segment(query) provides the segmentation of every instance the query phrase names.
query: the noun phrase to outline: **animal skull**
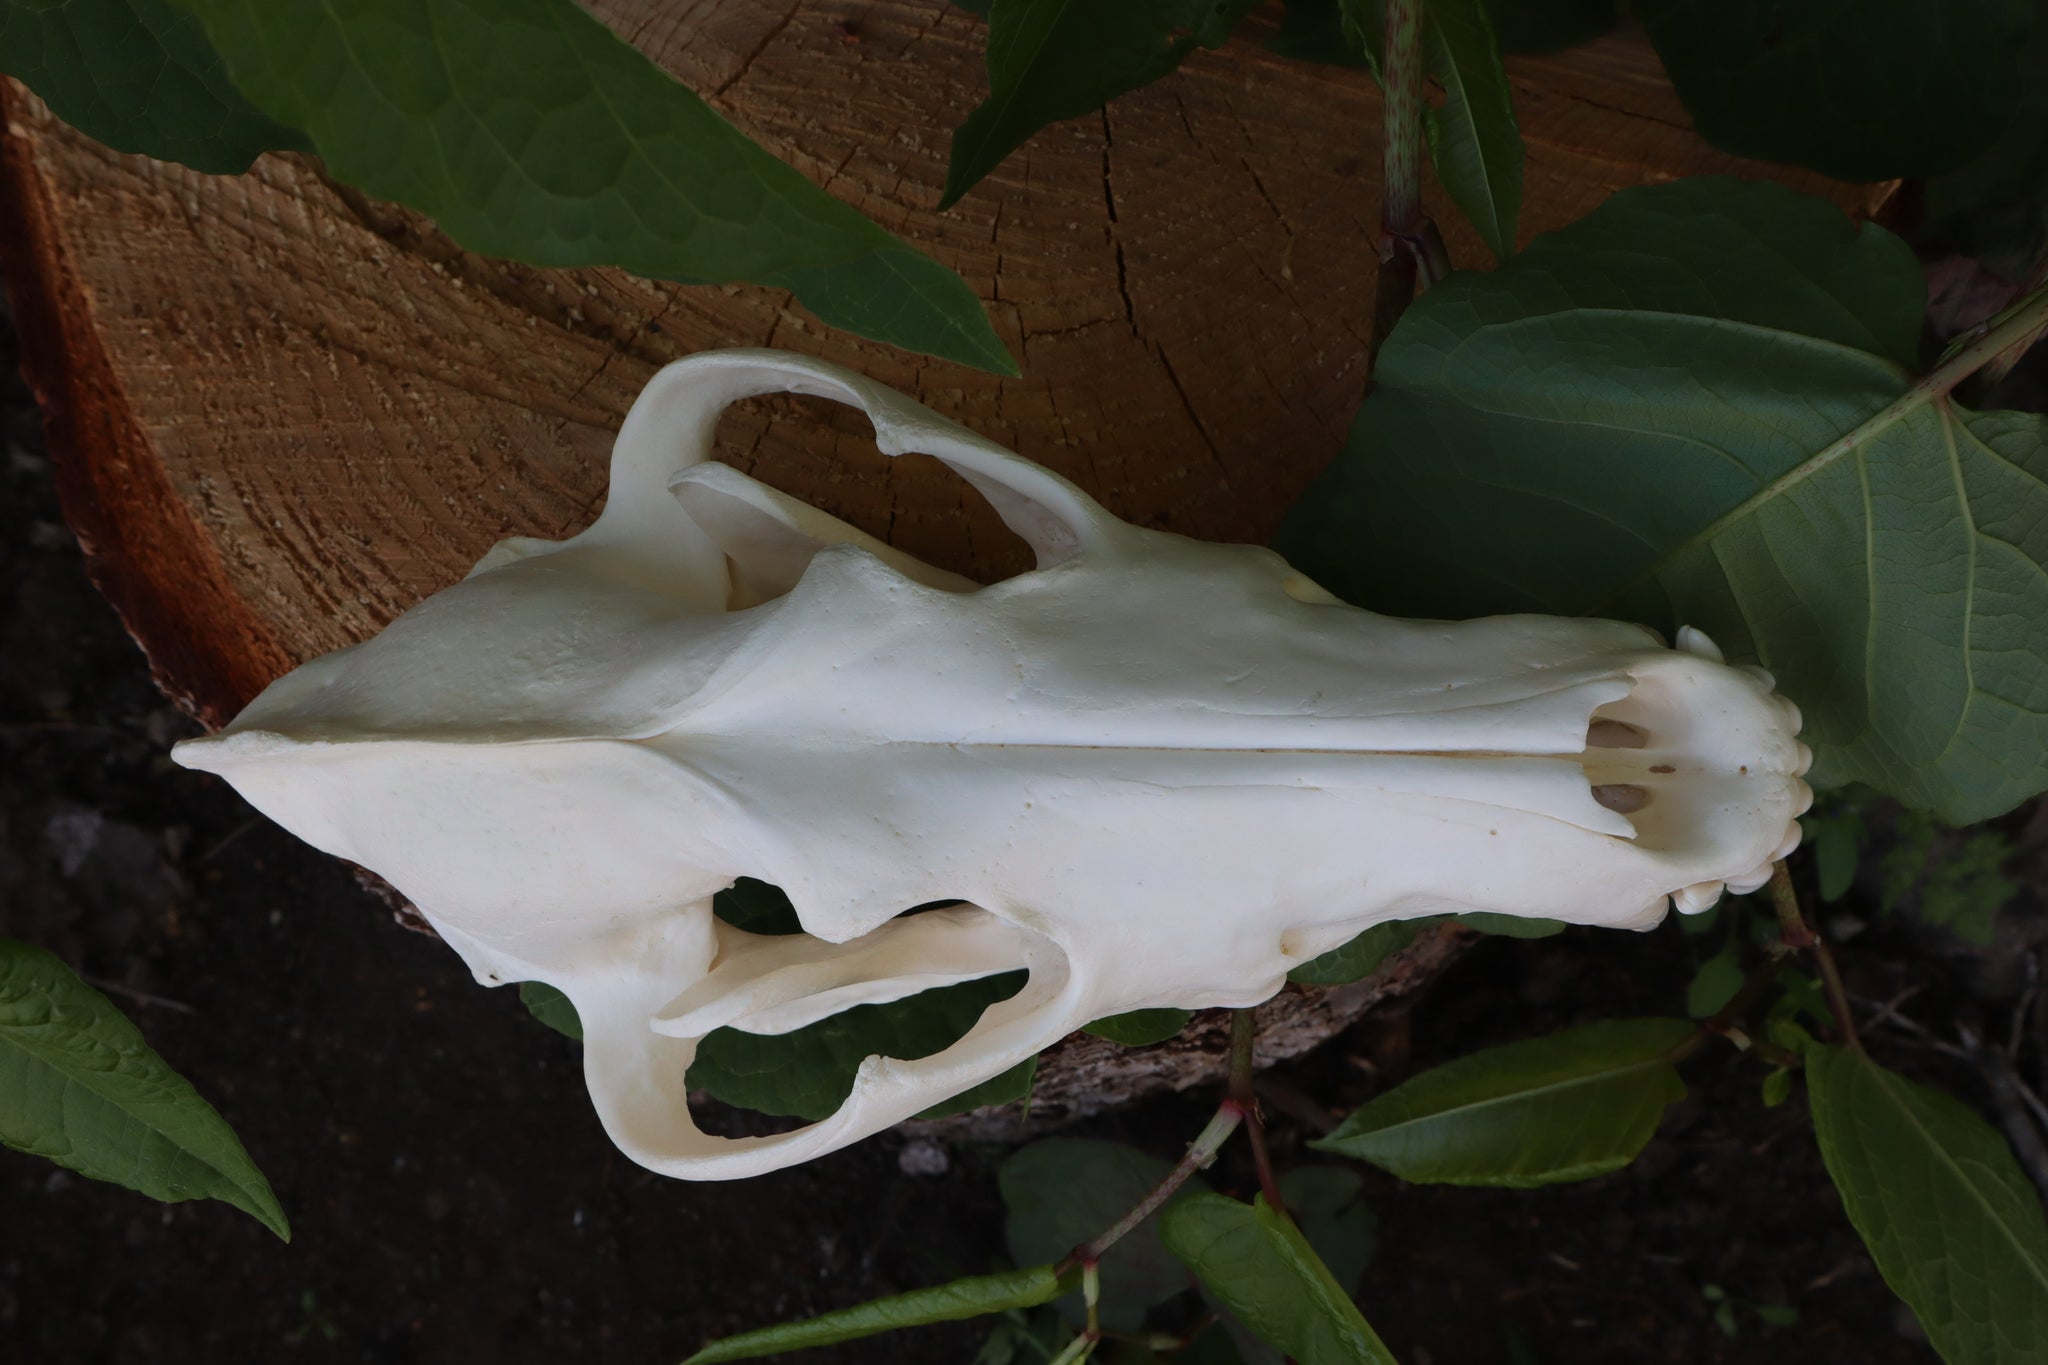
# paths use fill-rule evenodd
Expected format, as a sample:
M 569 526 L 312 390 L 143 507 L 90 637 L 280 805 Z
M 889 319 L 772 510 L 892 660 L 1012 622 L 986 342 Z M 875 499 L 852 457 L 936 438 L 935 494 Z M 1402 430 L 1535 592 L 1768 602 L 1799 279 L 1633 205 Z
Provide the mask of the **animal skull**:
M 1759 671 L 1733 669 L 1694 631 L 1669 650 L 1648 630 L 1615 622 L 1515 616 L 1456 623 L 1393 620 L 1341 604 L 1266 549 L 1196 542 L 1120 522 L 1067 481 L 853 372 L 778 351 L 726 351 L 676 362 L 652 380 L 619 433 L 605 513 L 572 540 L 501 542 L 464 581 L 413 607 L 373 640 L 314 660 L 274 683 L 221 734 L 179 745 L 179 762 L 223 774 L 258 807 L 318 847 L 376 869 L 410 897 L 485 983 L 543 980 L 567 993 L 584 1023 L 588 1087 L 612 1137 L 637 1162 L 674 1176 L 728 1179 L 773 1170 L 852 1143 L 1001 1072 L 1095 1018 L 1148 1007 L 1252 1006 L 1277 992 L 1290 969 L 1384 920 L 1475 910 L 1638 928 L 1760 882 L 1795 843 L 1808 794 L 1797 712 Z M 733 401 L 778 390 L 818 395 L 865 409 L 884 453 L 928 452 L 969 480 L 1038 554 L 1036 570 L 986 588 L 924 564 L 723 464 L 707 462 L 717 417 Z M 699 1131 L 683 1083 L 700 1039 L 717 1027 L 781 1034 L 844 1009 L 1021 967 L 1029 981 L 950 1048 L 920 1061 L 867 1057 L 844 1107 L 825 1121 L 782 1135 L 729 1140 Z M 714 919 L 711 896 L 742 874 L 784 887 L 806 933 L 756 936 Z

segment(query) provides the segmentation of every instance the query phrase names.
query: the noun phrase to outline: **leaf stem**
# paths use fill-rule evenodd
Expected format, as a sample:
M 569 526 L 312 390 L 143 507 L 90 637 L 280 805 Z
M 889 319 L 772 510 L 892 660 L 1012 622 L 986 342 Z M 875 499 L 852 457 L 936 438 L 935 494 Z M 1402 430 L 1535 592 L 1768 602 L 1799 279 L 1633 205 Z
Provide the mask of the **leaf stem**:
M 1269 1204 L 1284 1217 L 1286 1213 L 1266 1145 L 1262 1119 L 1254 1089 L 1256 1025 L 1254 1009 L 1240 1009 L 1233 1012 L 1228 1100 L 1239 1108 L 1243 1114 L 1261 1191 Z
M 2000 352 L 1985 364 L 1976 379 L 1976 396 L 1988 396 L 2012 370 L 2030 346 L 2040 339 L 2044 328 L 2038 327 L 2025 337 Z M 2021 287 L 2022 300 L 2048 289 L 2048 250 L 2044 250 Z
M 1383 164 L 1384 169 L 1381 259 L 1388 260 L 1399 237 L 1417 232 L 1422 218 L 1420 189 L 1423 130 L 1423 84 L 1420 0 L 1385 0 L 1383 48 L 1384 134 Z
M 1812 477 L 1842 457 L 1929 404 L 1941 402 L 1958 385 L 2011 348 L 2027 342 L 2048 325 L 2048 285 L 2020 299 L 2004 313 L 1980 325 L 1973 339 L 1952 346 L 1952 353 L 1879 412 L 1803 460 L 1688 537 L 1599 602 L 1581 613 L 1592 616 L 1607 614 L 1655 575 L 1660 564 L 1668 562 L 1673 554 L 1711 542 L 1724 530 Z
M 1419 281 L 1424 289 L 1442 279 L 1451 269 L 1446 248 L 1434 223 L 1423 214 L 1421 200 L 1421 167 L 1424 126 L 1422 23 L 1421 0 L 1385 0 L 1381 72 L 1383 95 L 1383 201 L 1372 344 L 1374 358 L 1413 298 Z
M 1844 982 L 1829 946 L 1804 919 L 1786 862 L 1780 861 L 1773 868 L 1770 884 L 1772 901 L 1777 913 L 1784 939 L 1788 946 L 1809 948 L 1819 969 L 1830 1008 L 1845 1043 L 1860 1054 L 1864 1050 L 1855 1025 Z
M 1926 405 L 1944 397 L 1967 378 L 1996 361 L 2005 351 L 2028 344 L 2048 325 L 2048 285 L 2025 295 L 2004 312 L 1980 325 L 1974 339 L 1962 345 L 1886 407 L 1803 463 L 1792 473 L 1805 478 Z M 1779 480 L 1758 497 L 1778 491 Z
M 1078 1365 L 1078 1362 L 1085 1361 L 1099 1340 L 1099 1336 L 1088 1332 L 1082 1332 L 1072 1339 L 1064 1349 L 1050 1361 L 1048 1365 Z
M 1232 1098 L 1226 1098 L 1178 1163 L 1148 1194 L 1101 1234 L 1078 1247 L 1056 1267 L 1056 1273 L 1063 1275 L 1076 1266 L 1087 1267 L 1098 1262 L 1104 1252 L 1160 1208 L 1197 1172 L 1212 1163 L 1223 1144 L 1245 1118 L 1245 1110 Z
M 1746 1016 L 1775 978 L 1779 964 L 1777 956 L 1771 956 L 1754 966 L 1737 992 L 1713 1015 L 1699 1023 L 1694 1034 L 1676 1046 L 1666 1058 L 1674 1064 L 1695 1055 L 1713 1036 L 1730 1037 L 1737 1022 Z M 1753 1039 L 1749 1046 L 1756 1047 Z

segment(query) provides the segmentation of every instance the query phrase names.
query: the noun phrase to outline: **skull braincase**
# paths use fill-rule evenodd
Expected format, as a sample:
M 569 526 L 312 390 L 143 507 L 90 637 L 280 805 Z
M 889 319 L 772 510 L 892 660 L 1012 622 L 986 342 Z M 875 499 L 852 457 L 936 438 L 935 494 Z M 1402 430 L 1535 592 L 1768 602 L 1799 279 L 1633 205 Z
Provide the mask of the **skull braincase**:
M 179 746 L 179 761 L 226 775 L 255 804 L 317 846 L 376 869 L 409 896 L 484 981 L 543 980 L 566 992 L 584 1021 L 587 1081 L 611 1136 L 640 1163 L 675 1176 L 721 1179 L 775 1169 L 857 1140 L 1001 1072 L 1094 1018 L 1152 1006 L 1250 1006 L 1279 990 L 1289 969 L 1381 921 L 1472 909 L 1632 927 L 1758 884 L 1795 841 L 1807 794 L 1797 712 L 1759 671 L 1729 668 L 1696 632 L 1669 650 L 1648 630 L 1615 622 L 1516 616 L 1457 623 L 1398 621 L 1340 604 L 1264 548 L 1201 543 L 1119 522 L 1070 483 L 852 372 L 783 352 L 730 351 L 687 358 L 655 377 L 620 431 L 604 515 L 568 542 L 504 541 L 465 580 L 418 605 L 369 642 L 314 660 L 273 684 L 222 734 Z M 1037 569 L 986 587 L 921 563 L 708 457 L 718 416 L 734 400 L 780 390 L 828 397 L 866 410 L 883 452 L 934 454 L 971 482 L 1036 553 Z M 714 1138 L 692 1122 L 683 1077 L 701 1039 L 716 1027 L 782 1034 L 844 1009 L 1024 967 L 1028 982 L 951 1047 L 921 1060 L 868 1057 L 843 1108 L 821 1123 L 768 1138 Z M 744 874 L 785 888 L 806 932 L 756 936 L 715 919 L 711 896 Z

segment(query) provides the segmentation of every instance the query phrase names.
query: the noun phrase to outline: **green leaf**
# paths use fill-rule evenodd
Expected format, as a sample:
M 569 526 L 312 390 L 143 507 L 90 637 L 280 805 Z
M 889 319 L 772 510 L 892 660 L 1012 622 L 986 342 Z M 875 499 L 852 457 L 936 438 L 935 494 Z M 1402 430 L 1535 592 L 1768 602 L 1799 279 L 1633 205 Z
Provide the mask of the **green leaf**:
M 1515 249 L 1525 153 L 1493 28 L 1482 0 L 1425 0 L 1430 70 L 1444 83 L 1446 104 L 1426 119 L 1429 146 L 1439 180 L 1498 260 L 1505 260 Z
M 1761 1098 L 1766 1108 L 1774 1108 L 1784 1103 L 1791 1093 L 1792 1079 L 1790 1070 L 1784 1067 L 1776 1067 L 1767 1074 L 1761 1086 Z
M 1082 0 L 997 0 L 990 11 L 987 47 L 990 93 L 954 134 L 947 180 L 940 207 L 949 207 L 1040 129 L 1052 123 L 1093 113 L 1113 98 L 1169 75 L 1198 46 L 1219 47 L 1256 0 L 1121 0 L 1111 5 Z
M 802 932 L 801 922 L 789 898 L 780 888 L 753 878 L 741 877 L 732 886 L 715 893 L 713 900 L 714 915 L 723 922 L 747 932 L 765 935 L 784 935 Z
M 1161 1236 L 1166 1246 L 1200 1278 L 1204 1287 L 1260 1338 L 1303 1365 L 1393 1365 L 1394 1358 L 1294 1225 L 1270 1208 L 1261 1196 L 1252 1206 L 1213 1193 L 1198 1192 L 1176 1201 L 1161 1220 Z
M 990 1005 L 1016 994 L 1027 976 L 1020 970 L 924 991 L 896 1002 L 857 1006 L 782 1035 L 756 1035 L 729 1028 L 716 1029 L 703 1040 L 685 1079 L 690 1088 L 702 1088 L 727 1104 L 764 1113 L 817 1121 L 836 1111 L 849 1094 L 860 1062 L 870 1054 L 912 1060 L 935 1054 L 962 1038 Z M 1029 1087 L 1030 1073 L 1022 1066 L 1004 1074 L 1005 1088 L 988 1082 L 971 1093 L 1007 1092 L 980 1103 L 995 1103 L 1020 1097 Z
M 1176 1036 L 1185 1028 L 1192 1016 L 1191 1011 L 1174 1008 L 1158 1008 L 1133 1011 L 1101 1019 L 1085 1026 L 1082 1031 L 1129 1047 L 1139 1047 L 1157 1044 Z
M 1732 944 L 1702 964 L 1689 984 L 1687 995 L 1687 1014 L 1694 1019 L 1706 1019 L 1732 1000 L 1747 977 L 1738 951 Z
M 1822 1155 L 1850 1216 L 1888 1284 L 1910 1305 L 1935 1348 L 1953 1365 L 2015 1365 L 2038 1362 L 2048 1337 L 2048 1227 L 2039 1198 L 2001 1137 L 1977 1115 L 1952 1097 L 1904 1079 L 1853 1049 L 1812 1045 L 1805 1054 L 1809 1096 Z
M 1884 911 L 1910 910 L 1922 923 L 1948 929 L 1970 943 L 1986 947 L 1995 940 L 1997 915 L 2021 888 L 2003 869 L 2014 850 L 2004 835 L 1995 829 L 1950 830 L 1922 813 L 1903 811 L 1894 829 L 1894 843 L 1878 861 Z
M 64 121 L 115 150 L 175 161 L 207 173 L 236 174 L 267 150 L 305 147 L 304 138 L 264 117 L 229 83 L 220 58 L 197 21 L 164 0 L 0 0 L 0 70 L 23 81 Z
M 1290 59 L 1373 71 L 1377 80 L 1381 24 L 1379 0 L 1355 0 L 1348 6 L 1340 0 L 1285 0 L 1285 9 L 1276 31 L 1266 42 L 1267 50 Z M 1353 35 L 1352 22 L 1370 27 L 1370 41 L 1364 32 Z
M 1487 0 L 1486 7 L 1503 53 L 1551 53 L 1578 46 L 1604 34 L 1620 21 L 1618 0 Z
M 1924 188 L 1925 217 L 1915 242 L 1933 248 L 1934 254 L 1953 252 L 1976 258 L 1988 269 L 2011 280 L 2022 280 L 2048 247 L 2048 24 L 2037 19 L 2033 37 L 2019 60 L 2021 94 L 2018 108 L 2003 134 L 1981 154 L 1949 174 L 1928 179 Z
M 1854 880 L 1864 828 L 1862 816 L 1851 807 L 1828 815 L 1803 817 L 1801 821 L 1804 843 L 1811 849 L 1815 862 L 1819 899 L 1824 903 L 1835 901 L 1848 891 Z
M 97 1180 L 113 1182 L 167 1203 L 196 1198 L 216 1198 L 245 1211 L 284 1240 L 291 1239 L 287 1219 L 263 1176 L 222 1117 L 144 1041 L 137 1028 L 50 952 L 0 938 L 0 1144 L 42 1157 Z
M 1073 1276 L 1063 1281 L 1048 1264 L 969 1278 L 876 1300 L 800 1322 L 781 1324 L 725 1338 L 690 1356 L 684 1365 L 707 1365 L 832 1344 L 904 1328 L 965 1319 L 1043 1304 L 1073 1285 Z
M 1336 1166 L 1303 1166 L 1282 1174 L 1277 1182 L 1281 1198 L 1305 1238 L 1346 1295 L 1356 1295 L 1377 1246 L 1377 1221 L 1362 1195 L 1364 1180 L 1356 1171 Z
M 1992 142 L 2011 116 L 2019 86 L 2017 58 L 2032 25 L 2032 0 L 1974 0 L 1962 5 L 1922 0 L 1634 0 L 1633 14 L 1643 23 L 1699 133 L 1718 146 L 1739 155 L 1800 164 L 1846 180 L 1935 175 L 1953 169 Z
M 1329 986 L 1345 984 L 1370 976 L 1388 957 L 1411 944 L 1417 932 L 1417 921 L 1390 921 L 1372 926 L 1349 941 L 1293 969 L 1287 976 L 1290 981 L 1300 984 Z
M 583 1030 L 574 1003 L 557 988 L 540 981 L 527 981 L 519 984 L 519 999 L 536 1021 L 561 1034 L 579 1042 L 583 1040 Z
M 1027 1111 L 1039 1060 L 1034 1056 L 948 1099 L 932 1105 L 915 1116 L 921 1119 L 936 1119 L 954 1116 L 987 1106 L 1000 1105 L 1022 1100 Z
M 1670 1054 L 1695 1031 L 1685 1020 L 1646 1018 L 1606 1021 L 1473 1054 L 1415 1077 L 1353 1112 L 1334 1133 L 1309 1145 L 1371 1162 L 1411 1182 L 1527 1187 L 1584 1179 L 1625 1166 L 1652 1136 L 1665 1108 L 1685 1093 Z
M 1098 1235 L 1147 1195 L 1170 1172 L 1171 1164 L 1123 1144 L 1092 1139 L 1052 1138 L 1030 1143 L 1007 1159 L 998 1171 L 998 1184 L 1007 1213 L 1005 1232 L 1008 1252 L 1018 1262 L 1058 1261 L 1082 1243 Z M 1099 1264 L 1102 1320 L 1114 1330 L 1137 1330 L 1149 1308 L 1191 1287 L 1186 1269 L 1160 1244 L 1156 1213 L 1106 1251 Z M 1059 1305 L 1069 1322 L 1083 1321 L 1081 1300 L 1076 1294 Z
M 1529 940 L 1550 938 L 1562 933 L 1567 926 L 1563 922 L 1551 919 L 1486 912 L 1470 912 L 1454 917 L 1457 922 L 1467 927 L 1492 936 Z
M 1344 597 L 1389 613 L 1430 618 L 1517 611 L 1605 615 L 1705 630 L 1735 659 L 1760 661 L 1803 710 L 1816 787 L 1861 781 L 1962 824 L 2002 812 L 2048 783 L 2048 450 L 2048 421 L 2036 415 L 1967 412 L 1943 403 L 1905 407 L 1888 424 L 1864 425 L 1908 390 L 1925 299 L 1920 266 L 1897 238 L 1776 185 L 1709 178 L 1627 191 L 1488 274 L 1456 274 L 1418 299 L 1387 342 L 1346 451 L 1290 514 L 1277 545 L 1299 568 Z
M 337 178 L 426 212 L 455 241 L 474 252 L 559 267 L 616 265 L 646 276 L 695 282 L 745 281 L 787 290 L 827 324 L 910 349 L 1009 374 L 1016 368 L 964 281 L 779 162 L 571 0 L 199 0 L 178 0 L 201 21 L 240 91 L 267 116 L 304 132 Z

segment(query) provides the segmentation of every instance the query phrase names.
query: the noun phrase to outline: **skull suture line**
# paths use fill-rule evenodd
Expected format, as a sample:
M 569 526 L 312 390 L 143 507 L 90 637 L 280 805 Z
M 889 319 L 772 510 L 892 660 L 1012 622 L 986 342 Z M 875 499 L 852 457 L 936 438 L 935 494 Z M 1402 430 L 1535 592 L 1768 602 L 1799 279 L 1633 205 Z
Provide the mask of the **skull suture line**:
M 584 1022 L 587 1084 L 612 1138 L 639 1163 L 677 1177 L 732 1178 L 773 1170 L 846 1145 L 999 1073 L 1094 1018 L 1152 1006 L 1251 1006 L 1278 991 L 1288 970 L 1381 921 L 1472 909 L 1636 928 L 1761 882 L 1795 843 L 1808 796 L 1797 712 L 1760 672 L 1729 668 L 1696 632 L 1669 650 L 1644 628 L 1522 615 L 1458 623 L 1397 621 L 1340 604 L 1264 548 L 1202 543 L 1121 523 L 1066 480 L 851 372 L 783 352 L 731 351 L 687 358 L 654 378 L 619 433 L 607 510 L 568 542 L 504 541 L 462 582 L 412 608 L 372 641 L 316 659 L 273 684 L 220 735 L 180 745 L 179 761 L 225 775 L 258 807 L 318 847 L 376 869 L 410 897 L 484 982 L 544 980 L 568 994 Z M 718 414 L 735 400 L 779 390 L 825 396 L 866 410 L 883 452 L 933 454 L 971 482 L 1037 553 L 1037 569 L 986 588 L 921 563 L 724 465 L 707 462 Z M 683 1077 L 702 1037 L 717 1027 L 781 1034 L 847 1008 L 1024 967 L 1029 981 L 950 1048 L 917 1062 L 870 1056 L 837 1114 L 789 1134 L 733 1140 L 703 1134 L 691 1120 Z M 784 887 L 806 933 L 753 936 L 714 919 L 711 896 L 742 874 Z M 901 918 L 905 908 L 941 899 L 959 906 Z

